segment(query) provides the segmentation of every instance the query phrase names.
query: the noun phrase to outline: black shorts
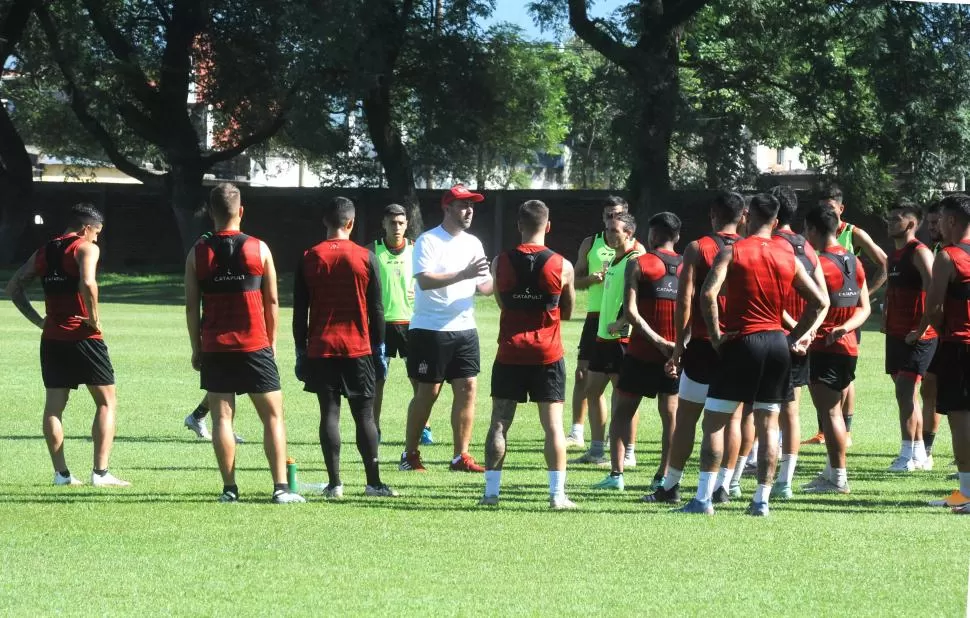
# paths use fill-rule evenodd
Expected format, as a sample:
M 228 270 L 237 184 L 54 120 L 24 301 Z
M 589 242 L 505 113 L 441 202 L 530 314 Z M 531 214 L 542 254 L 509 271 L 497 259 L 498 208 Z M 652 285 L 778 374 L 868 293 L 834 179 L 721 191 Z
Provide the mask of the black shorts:
M 727 402 L 781 404 L 791 400 L 791 356 L 786 335 L 781 330 L 752 333 L 743 337 L 725 342 L 720 348 L 719 359 L 708 393 L 708 400 L 715 399 Z
M 710 384 L 719 363 L 719 358 L 709 339 L 691 339 L 685 348 L 682 358 L 682 373 L 688 376 L 690 380 L 702 384 Z
M 905 339 L 887 335 L 885 339 L 885 373 L 892 375 L 899 373 L 907 373 L 921 376 L 925 375 L 936 351 L 938 339 L 921 340 L 912 345 L 906 343 Z
M 841 391 L 845 389 L 854 381 L 857 362 L 857 357 L 848 355 L 824 352 L 810 352 L 810 378 L 811 384 L 821 384 L 835 391 Z
M 343 396 L 349 399 L 375 397 L 375 358 L 369 355 L 364 357 L 350 358 L 336 357 L 307 359 L 305 363 L 306 379 L 304 386 L 305 391 L 315 393 L 332 393 Z
M 495 361 L 492 368 L 491 387 L 491 397 L 499 399 L 505 399 L 523 403 L 530 401 L 538 403 L 553 403 L 565 401 L 566 373 L 564 358 L 556 362 L 544 365 L 518 365 L 506 364 Z
M 599 313 L 587 313 L 582 329 L 578 349 L 578 360 L 585 361 L 589 361 L 592 359 L 593 349 L 595 345 L 598 328 L 599 317 Z
M 408 334 L 410 350 L 407 359 L 407 369 L 409 378 L 425 383 L 440 383 L 457 379 L 475 377 L 480 371 L 480 354 L 478 333 L 475 329 L 460 331 L 435 331 L 423 329 L 411 329 Z
M 409 325 L 406 323 L 387 323 L 385 333 L 385 358 L 389 359 L 395 357 L 406 358 L 408 355 L 408 341 Z
M 801 355 L 790 353 L 791 363 L 790 380 L 792 389 L 807 386 L 810 382 L 810 363 L 808 355 Z
M 936 409 L 941 415 L 951 412 L 970 411 L 970 344 L 950 341 L 941 341 L 932 362 L 930 370 L 937 378 L 937 388 Z
M 592 371 L 607 374 L 619 374 L 622 366 L 626 345 L 619 340 L 603 341 L 597 340 L 594 344 L 591 357 L 589 360 L 589 370 Z
M 249 394 L 267 393 L 281 390 L 279 373 L 271 347 L 252 352 L 203 352 L 201 356 L 201 367 L 200 378 L 201 388 L 209 392 L 222 393 Z
M 116 384 L 113 369 L 105 342 L 100 339 L 87 339 L 76 341 L 62 341 L 41 339 L 40 354 L 42 377 L 45 388 L 75 389 L 82 384 L 92 386 L 104 386 Z
M 616 389 L 632 396 L 655 398 L 660 394 L 675 395 L 679 392 L 679 379 L 669 377 L 665 371 L 664 363 L 658 362 L 648 362 L 628 355 L 624 357 Z

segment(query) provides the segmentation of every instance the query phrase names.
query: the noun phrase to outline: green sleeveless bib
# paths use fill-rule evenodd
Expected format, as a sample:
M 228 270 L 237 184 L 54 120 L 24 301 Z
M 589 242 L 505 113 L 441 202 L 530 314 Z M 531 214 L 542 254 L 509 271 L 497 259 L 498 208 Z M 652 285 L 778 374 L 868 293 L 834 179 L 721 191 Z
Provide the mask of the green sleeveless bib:
M 615 250 L 609 247 L 605 241 L 605 232 L 600 232 L 594 236 L 594 238 L 586 257 L 589 273 L 601 271 L 604 263 L 610 264 L 615 256 Z M 602 303 L 604 283 L 597 283 L 587 288 L 587 313 L 593 313 L 598 312 Z
M 608 325 L 617 320 L 623 305 L 624 293 L 625 272 L 628 261 L 640 255 L 634 248 L 616 263 L 610 266 L 604 279 L 602 299 L 599 317 L 597 337 L 603 340 L 613 340 L 620 339 L 622 335 L 612 334 L 608 331 Z
M 375 241 L 375 252 L 378 262 L 384 308 L 384 314 L 386 322 L 409 322 L 413 314 L 414 296 L 414 285 L 412 260 L 413 250 L 413 244 L 410 240 L 406 240 L 406 244 L 402 251 L 396 255 L 387 248 L 383 239 Z

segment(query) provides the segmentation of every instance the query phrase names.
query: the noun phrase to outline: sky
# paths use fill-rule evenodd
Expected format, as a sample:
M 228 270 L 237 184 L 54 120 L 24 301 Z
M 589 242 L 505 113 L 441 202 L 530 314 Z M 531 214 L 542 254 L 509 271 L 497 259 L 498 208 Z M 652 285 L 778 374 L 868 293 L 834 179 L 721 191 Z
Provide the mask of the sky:
M 528 38 L 548 40 L 555 38 L 553 32 L 541 32 L 534 24 L 527 8 L 528 0 L 496 0 L 496 8 L 491 19 L 485 23 L 489 25 L 498 22 L 511 22 L 521 27 Z M 607 15 L 617 8 L 627 3 L 630 0 L 594 0 L 593 5 L 589 12 L 591 17 L 599 17 Z

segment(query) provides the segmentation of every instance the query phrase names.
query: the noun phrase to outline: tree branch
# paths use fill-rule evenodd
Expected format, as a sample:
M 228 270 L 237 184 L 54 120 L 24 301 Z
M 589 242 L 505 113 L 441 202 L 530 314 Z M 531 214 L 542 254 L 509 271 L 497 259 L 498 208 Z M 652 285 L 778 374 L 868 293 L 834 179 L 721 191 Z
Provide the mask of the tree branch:
M 145 169 L 131 161 L 121 152 L 111 135 L 98 119 L 89 112 L 89 103 L 84 93 L 77 85 L 77 79 L 67 57 L 59 42 L 60 34 L 45 6 L 39 4 L 36 8 L 36 13 L 47 38 L 53 56 L 64 78 L 71 101 L 71 107 L 81 124 L 99 143 L 112 163 L 122 172 L 148 184 L 158 182 L 166 174 Z
M 83 0 L 84 5 L 98 33 L 108 46 L 112 53 L 118 61 L 118 70 L 135 97 L 141 101 L 146 107 L 154 112 L 154 105 L 156 101 L 157 93 L 149 84 L 148 78 L 139 64 L 136 56 L 137 52 L 121 32 L 111 23 L 110 19 L 104 12 L 104 3 L 97 0 Z
M 15 0 L 3 17 L 2 28 L 0 32 L 0 70 L 6 64 L 6 60 L 13 52 L 16 46 L 20 42 L 31 14 L 38 3 L 38 0 Z
M 170 24 L 172 17 L 170 12 L 162 1 L 163 0 L 153 0 L 153 3 L 158 11 L 161 17 L 163 24 L 167 26 Z
M 292 86 L 286 95 L 278 112 L 271 121 L 261 128 L 244 137 L 234 146 L 221 151 L 214 151 L 202 156 L 202 161 L 205 169 L 209 169 L 214 164 L 229 160 L 239 155 L 247 149 L 257 144 L 264 142 L 279 132 L 286 122 L 286 115 L 289 110 L 293 99 L 302 84 L 298 83 Z
M 666 34 L 680 26 L 690 19 L 699 11 L 707 5 L 711 3 L 711 0 L 664 0 L 664 15 L 661 21 L 661 33 Z
M 588 16 L 585 0 L 568 0 L 569 18 L 570 25 L 576 34 L 584 41 L 609 60 L 630 72 L 633 68 L 633 50 L 620 42 L 599 28 Z

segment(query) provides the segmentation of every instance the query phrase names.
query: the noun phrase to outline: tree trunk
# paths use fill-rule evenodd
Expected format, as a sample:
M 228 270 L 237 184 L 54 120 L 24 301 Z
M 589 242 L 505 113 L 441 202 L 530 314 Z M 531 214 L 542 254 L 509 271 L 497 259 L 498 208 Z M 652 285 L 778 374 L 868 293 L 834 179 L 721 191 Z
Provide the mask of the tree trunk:
M 712 121 L 704 123 L 701 136 L 702 142 L 702 150 L 705 169 L 705 188 L 712 190 L 718 189 L 722 184 L 720 165 L 720 138 L 717 123 Z
M 0 264 L 10 264 L 20 257 L 18 250 L 31 221 L 30 199 L 33 193 L 33 176 L 32 165 L 25 146 L 10 118 L 4 105 L 0 104 L 0 205 Z
M 363 100 L 363 108 L 366 118 L 369 136 L 383 168 L 392 198 L 403 205 L 408 209 L 408 236 L 414 238 L 423 231 L 424 226 L 416 190 L 411 159 L 403 142 L 401 134 L 393 122 L 389 83 L 383 78 L 379 85 L 367 92 Z
M 202 234 L 211 226 L 205 209 L 206 199 L 202 182 L 204 171 L 202 164 L 185 163 L 174 165 L 165 177 L 166 181 L 165 187 L 167 200 L 171 206 L 177 224 L 184 253 L 188 252 Z

